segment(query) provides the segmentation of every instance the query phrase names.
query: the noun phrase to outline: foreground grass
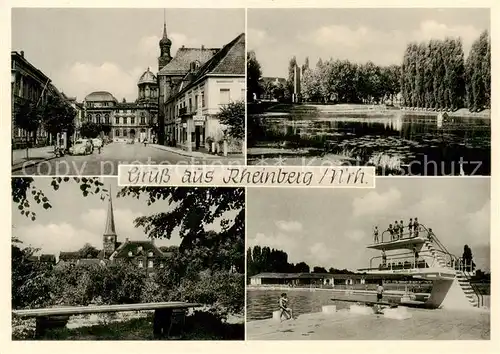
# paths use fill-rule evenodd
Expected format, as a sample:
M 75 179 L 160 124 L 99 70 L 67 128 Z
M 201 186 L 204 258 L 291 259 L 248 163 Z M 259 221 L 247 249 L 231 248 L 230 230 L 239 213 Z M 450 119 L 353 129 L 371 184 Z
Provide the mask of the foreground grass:
M 153 333 L 153 320 L 152 315 L 144 318 L 138 318 L 125 321 L 71 329 L 65 328 L 59 328 L 48 331 L 43 340 L 154 340 Z M 226 323 L 212 318 L 204 319 L 197 316 L 187 316 L 183 335 L 181 340 L 244 340 L 244 323 L 232 324 Z M 24 334 L 13 333 L 12 340 L 27 340 L 34 339 Z

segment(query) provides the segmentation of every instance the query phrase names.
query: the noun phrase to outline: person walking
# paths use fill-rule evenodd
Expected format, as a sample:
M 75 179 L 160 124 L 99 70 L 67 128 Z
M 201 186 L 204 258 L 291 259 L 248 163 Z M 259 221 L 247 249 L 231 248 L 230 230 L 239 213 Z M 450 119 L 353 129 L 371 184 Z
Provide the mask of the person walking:
M 380 281 L 377 287 L 377 302 L 381 302 L 383 297 L 384 287 L 383 288 L 383 283 L 384 282 Z
M 288 302 L 287 295 L 286 293 L 282 293 L 280 299 L 279 298 L 280 316 L 280 322 L 282 322 L 282 318 L 284 314 L 285 316 L 285 320 L 289 319 L 293 319 L 292 309 L 288 307 Z

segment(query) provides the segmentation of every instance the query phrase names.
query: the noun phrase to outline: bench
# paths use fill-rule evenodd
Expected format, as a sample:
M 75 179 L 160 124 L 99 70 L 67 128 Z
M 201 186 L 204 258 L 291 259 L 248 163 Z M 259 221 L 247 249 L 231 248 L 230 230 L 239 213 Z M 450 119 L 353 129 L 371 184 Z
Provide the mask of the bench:
M 156 303 L 140 303 L 136 304 L 102 305 L 78 306 L 20 310 L 12 310 L 13 315 L 22 318 L 36 318 L 36 323 L 35 338 L 42 338 L 48 329 L 59 328 L 66 326 L 70 316 L 75 315 L 103 313 L 111 313 L 133 311 L 154 310 L 153 329 L 153 334 L 155 338 L 169 337 L 174 325 L 179 324 L 181 328 L 180 333 L 181 335 L 185 316 L 187 309 L 191 308 L 202 307 L 202 304 L 181 302 L 160 302 Z

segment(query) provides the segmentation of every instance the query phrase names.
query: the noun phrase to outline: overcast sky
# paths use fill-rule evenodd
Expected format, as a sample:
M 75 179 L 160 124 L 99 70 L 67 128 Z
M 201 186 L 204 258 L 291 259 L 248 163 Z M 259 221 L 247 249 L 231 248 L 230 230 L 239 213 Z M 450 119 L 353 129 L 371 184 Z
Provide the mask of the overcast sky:
M 104 232 L 108 205 L 108 200 L 103 201 L 96 195 L 83 196 L 78 184 L 72 180 L 61 184 L 59 191 L 54 191 L 50 184 L 53 178 L 37 178 L 34 185 L 43 191 L 52 205 L 51 209 L 46 210 L 31 200 L 31 210 L 37 213 L 37 219 L 33 221 L 20 214 L 16 204 L 12 203 L 13 235 L 23 241 L 24 245 L 41 248 L 41 253 L 50 253 L 58 255 L 60 251 L 76 251 L 86 243 L 90 243 L 98 249 L 102 249 L 102 236 Z M 133 220 L 138 217 L 151 215 L 155 213 L 168 211 L 171 207 L 167 201 L 159 200 L 147 207 L 146 197 L 142 197 L 138 200 L 132 197 L 115 197 L 118 190 L 116 183 L 116 178 L 102 178 L 106 186 L 111 186 L 116 230 L 119 242 L 124 242 L 126 238 L 133 240 L 148 240 L 143 229 L 134 227 Z M 179 245 L 181 240 L 176 228 L 171 239 L 156 240 L 155 244 L 159 246 L 168 245 Z M 208 227 L 220 232 L 220 225 Z
M 248 188 L 247 221 L 247 246 L 261 245 L 284 250 L 289 254 L 289 262 L 296 263 L 304 260 L 311 268 L 315 266 L 342 268 L 353 270 L 369 267 L 369 258 L 379 255 L 377 251 L 365 249 L 373 240 L 372 232 L 374 225 L 378 225 L 380 229 L 384 229 L 395 220 L 402 220 L 406 221 L 417 216 L 421 223 L 431 228 L 440 240 L 451 253 L 461 257 L 465 243 L 471 247 L 475 263 L 482 269 L 490 269 L 490 178 L 396 178 L 377 178 L 376 189 L 266 189 Z
M 380 65 L 401 64 L 407 43 L 411 41 L 425 41 L 432 38 L 461 37 L 466 57 L 472 44 L 482 31 L 490 28 L 490 15 L 488 9 L 379 9 L 248 9 L 248 50 L 254 50 L 261 65 L 264 76 L 273 76 L 286 77 L 289 59 L 295 55 L 301 65 L 307 55 L 314 66 L 319 58 L 328 59 L 332 57 L 336 59 L 348 59 L 355 62 L 364 62 L 371 61 Z
M 141 74 L 149 67 L 156 74 L 158 68 L 157 59 L 159 52 L 158 43 L 163 33 L 164 9 L 54 9 L 18 8 L 12 10 L 12 50 L 24 50 L 26 59 L 50 77 L 59 89 L 81 101 L 91 92 L 101 90 L 111 92 L 119 101 L 124 97 L 131 102 L 137 98 L 137 82 Z M 166 9 L 167 32 L 172 42 L 172 57 L 182 45 L 189 47 L 221 47 L 245 31 L 245 9 Z

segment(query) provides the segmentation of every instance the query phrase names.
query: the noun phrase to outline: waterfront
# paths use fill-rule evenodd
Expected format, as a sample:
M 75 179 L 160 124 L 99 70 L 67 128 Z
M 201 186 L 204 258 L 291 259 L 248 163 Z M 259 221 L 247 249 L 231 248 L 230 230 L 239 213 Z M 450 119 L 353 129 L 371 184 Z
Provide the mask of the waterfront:
M 270 165 L 274 159 L 279 159 L 285 164 L 298 164 L 307 161 L 315 165 L 330 161 L 333 164 L 370 164 L 379 168 L 378 174 L 447 175 L 490 175 L 491 139 L 491 120 L 482 116 L 458 116 L 452 115 L 443 119 L 437 117 L 437 113 L 423 112 L 408 113 L 397 110 L 367 111 L 350 113 L 346 110 L 337 112 L 309 108 L 305 109 L 298 106 L 285 110 L 272 110 L 251 117 L 257 127 L 254 141 L 249 144 L 248 157 L 248 164 L 262 163 L 265 159 Z

